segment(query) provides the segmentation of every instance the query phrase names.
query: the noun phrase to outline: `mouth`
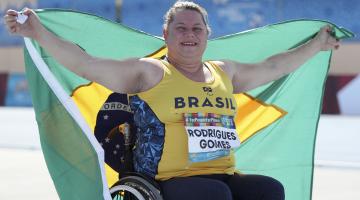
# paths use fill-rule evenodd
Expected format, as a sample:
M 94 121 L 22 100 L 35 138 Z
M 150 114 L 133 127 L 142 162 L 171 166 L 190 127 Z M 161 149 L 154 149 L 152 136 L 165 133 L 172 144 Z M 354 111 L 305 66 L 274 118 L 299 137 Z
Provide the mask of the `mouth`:
M 182 42 L 181 45 L 186 46 L 195 46 L 199 43 L 193 42 Z

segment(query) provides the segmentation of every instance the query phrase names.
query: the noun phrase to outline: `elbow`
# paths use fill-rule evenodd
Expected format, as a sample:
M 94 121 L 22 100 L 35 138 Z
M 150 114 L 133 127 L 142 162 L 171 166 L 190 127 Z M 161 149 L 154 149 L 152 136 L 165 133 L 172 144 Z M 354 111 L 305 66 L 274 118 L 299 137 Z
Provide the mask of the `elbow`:
M 86 79 L 89 80 L 94 79 L 90 76 L 91 74 L 91 70 L 92 72 L 91 66 L 92 66 L 97 62 L 96 58 L 93 57 L 88 55 L 86 55 L 71 67 L 74 69 L 72 71 L 76 73 L 77 75 Z
M 270 58 L 265 61 L 264 67 L 266 70 L 265 74 L 267 74 L 271 80 L 275 80 L 287 75 L 292 72 L 291 67 L 289 67 L 287 63 L 279 61 L 277 58 Z
M 274 70 L 278 70 L 279 63 L 277 62 L 275 58 L 271 57 L 269 58 L 264 61 L 263 60 L 262 66 L 263 64 L 264 68 L 272 71 Z

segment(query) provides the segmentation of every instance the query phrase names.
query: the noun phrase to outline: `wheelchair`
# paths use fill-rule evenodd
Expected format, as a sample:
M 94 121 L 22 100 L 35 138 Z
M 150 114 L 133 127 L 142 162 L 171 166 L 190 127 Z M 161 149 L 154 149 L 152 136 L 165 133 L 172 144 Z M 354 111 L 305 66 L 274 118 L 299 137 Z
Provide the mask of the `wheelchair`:
M 101 145 L 105 152 L 105 163 L 120 175 L 118 181 L 109 188 L 113 200 L 163 200 L 158 183 L 152 178 L 148 177 L 145 175 L 134 172 L 133 161 L 133 150 L 136 139 L 135 134 L 129 134 L 131 133 L 135 133 L 136 129 L 133 119 L 133 114 L 130 108 L 127 94 L 115 93 L 114 91 L 108 98 L 100 110 L 97 115 L 95 130 L 94 130 L 96 138 Z

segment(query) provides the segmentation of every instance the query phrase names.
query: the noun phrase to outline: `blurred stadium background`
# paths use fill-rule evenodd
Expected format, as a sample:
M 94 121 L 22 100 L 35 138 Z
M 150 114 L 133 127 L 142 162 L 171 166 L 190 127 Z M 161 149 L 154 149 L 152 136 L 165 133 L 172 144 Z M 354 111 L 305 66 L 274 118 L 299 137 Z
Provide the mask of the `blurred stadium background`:
M 346 177 L 356 178 L 351 187 L 360 187 L 360 151 L 358 147 L 360 136 L 360 37 L 356 37 L 351 40 L 343 42 L 339 50 L 334 52 L 329 76 L 326 84 L 321 121 L 319 127 L 316 163 L 318 167 L 331 167 L 317 173 L 324 176 L 347 182 Z M 356 34 L 360 35 L 360 0 L 340 0 L 334 1 L 322 0 L 195 0 L 201 5 L 207 9 L 212 29 L 212 38 L 243 31 L 278 22 L 295 19 L 306 18 L 326 20 L 348 29 Z M 0 25 L 0 148 L 40 149 L 34 115 L 32 111 L 31 98 L 24 72 L 23 49 L 23 38 L 9 36 L 1 20 Z M 0 0 L 0 13 L 1 17 L 8 8 L 20 10 L 24 7 L 37 8 L 54 8 L 71 9 L 101 16 L 110 20 L 120 22 L 128 26 L 156 35 L 161 36 L 162 30 L 163 15 L 175 0 L 27 0 Z M 319 190 L 323 192 L 318 199 L 360 199 L 360 194 L 354 195 L 355 193 L 334 195 L 334 185 Z M 0 152 L 0 161 L 6 160 L 11 151 L 5 151 Z M 339 177 L 333 177 L 329 174 L 337 173 Z M 0 177 L 5 174 L 0 167 Z M 332 171 L 334 167 L 344 169 Z M 23 127 L 18 126 L 20 119 Z M 8 199 L 4 196 L 0 195 L 1 199 Z M 330 194 L 324 198 L 325 192 Z M 322 183 L 329 184 L 331 180 Z M 341 190 L 341 185 L 336 188 Z M 317 180 L 315 176 L 315 186 Z

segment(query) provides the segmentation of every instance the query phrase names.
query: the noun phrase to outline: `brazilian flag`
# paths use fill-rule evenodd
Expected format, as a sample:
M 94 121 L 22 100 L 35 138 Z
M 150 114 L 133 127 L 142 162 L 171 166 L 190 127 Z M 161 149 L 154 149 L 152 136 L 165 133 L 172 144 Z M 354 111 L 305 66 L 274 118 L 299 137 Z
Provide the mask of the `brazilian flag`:
M 123 167 L 123 136 L 113 133 L 117 126 L 126 121 L 130 123 L 132 114 L 127 104 L 128 99 L 126 94 L 118 94 L 97 83 L 79 77 L 61 65 L 33 40 L 25 38 L 26 47 L 24 51 L 26 66 L 26 71 L 38 125 L 42 149 L 48 169 L 60 198 L 68 200 L 83 199 L 110 199 L 108 187 L 118 180 L 118 173 Z M 316 131 L 320 113 L 325 81 L 331 56 L 331 51 L 319 53 L 294 72 L 273 82 L 242 94 L 235 94 L 239 109 L 235 120 L 242 144 L 236 153 L 236 168 L 242 173 L 264 174 L 275 178 L 284 184 L 287 200 L 302 200 L 311 199 Z M 115 59 L 124 59 L 130 57 L 160 57 L 166 53 L 163 39 L 143 32 L 132 29 L 96 16 L 72 11 L 60 10 L 39 10 L 37 12 L 44 26 L 59 37 L 77 44 L 88 53 L 94 56 Z M 229 59 L 249 63 L 258 62 L 270 56 L 296 47 L 310 40 L 322 26 L 329 24 L 334 27 L 337 38 L 348 38 L 354 35 L 350 32 L 326 21 L 310 20 L 295 20 L 272 25 L 210 40 L 203 60 Z

